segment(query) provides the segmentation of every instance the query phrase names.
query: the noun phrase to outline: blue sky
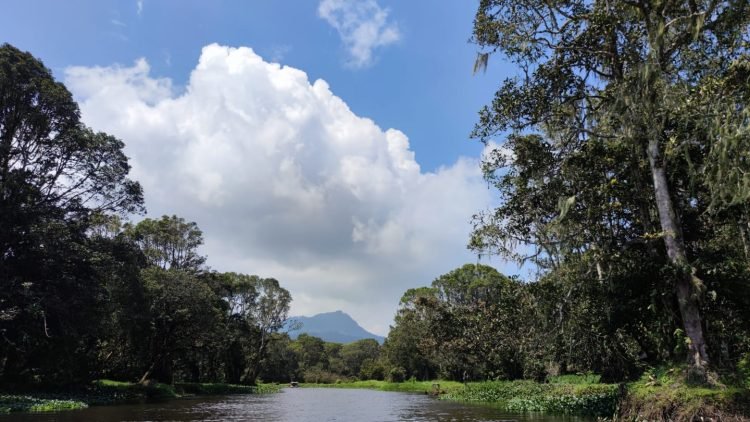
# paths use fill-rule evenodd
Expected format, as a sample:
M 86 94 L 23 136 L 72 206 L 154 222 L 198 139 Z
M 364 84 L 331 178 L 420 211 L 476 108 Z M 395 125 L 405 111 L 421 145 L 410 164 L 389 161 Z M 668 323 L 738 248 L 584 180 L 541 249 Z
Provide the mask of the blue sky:
M 294 311 L 307 314 L 343 308 L 371 330 L 385 335 L 401 293 L 408 288 L 427 284 L 441 273 L 475 258 L 465 250 L 471 213 L 492 205 L 493 195 L 482 181 L 476 166 L 484 146 L 468 138 L 481 106 L 489 102 L 500 81 L 512 73 L 514 68 L 495 59 L 486 73 L 471 75 L 476 49 L 469 41 L 476 1 L 387 1 L 383 0 L 274 2 L 270 1 L 30 1 L 5 1 L 0 19 L 0 39 L 37 56 L 68 86 L 80 102 L 84 121 L 95 129 L 110 132 L 123 139 L 134 164 L 134 176 L 144 184 L 150 217 L 172 212 L 198 222 L 206 235 L 206 252 L 212 267 L 278 277 L 295 297 Z M 237 103 L 197 129 L 204 105 L 212 110 Z M 200 158 L 216 152 L 215 161 L 239 158 L 236 169 Z M 287 201 L 286 192 L 301 192 L 311 198 L 305 204 Z M 306 77 L 269 66 L 270 61 L 306 72 Z M 230 113 L 247 117 L 240 123 L 218 122 Z M 189 191 L 181 183 L 192 176 L 201 192 Z M 257 186 L 276 176 L 280 182 L 270 191 Z M 244 73 L 234 80 L 232 63 L 245 63 Z M 304 124 L 288 112 L 307 109 Z M 291 207 L 301 210 L 298 215 L 279 218 Z M 492 262 L 507 272 L 517 271 L 506 263 Z M 335 106 L 339 99 L 352 111 L 348 113 Z M 278 87 L 279 77 L 296 88 Z M 364 152 L 355 153 L 361 135 Z M 211 92 L 223 93 L 214 105 Z M 266 116 L 255 122 L 246 116 Z M 274 135 L 289 140 L 277 144 Z M 314 81 L 324 79 L 328 89 Z M 279 118 L 276 126 L 264 122 Z M 448 237 L 446 227 L 456 228 Z M 329 139 L 344 139 L 335 145 Z
M 50 1 L 32 0 L 6 2 L 0 18 L 0 39 L 33 53 L 58 75 L 68 66 L 104 66 L 116 63 L 127 65 L 142 57 L 147 59 L 155 76 L 168 76 L 178 85 L 186 82 L 203 46 L 212 43 L 233 46 L 249 46 L 264 58 L 305 70 L 311 79 L 324 78 L 337 95 L 345 100 L 355 113 L 372 118 L 379 126 L 399 128 L 408 135 L 421 165 L 427 170 L 452 163 L 458 155 L 478 155 L 482 145 L 467 139 L 480 107 L 490 101 L 505 72 L 502 63 L 493 63 L 486 74 L 471 75 L 476 47 L 469 42 L 476 3 L 471 1 L 379 1 L 380 7 L 389 10 L 388 20 L 398 25 L 400 40 L 376 50 L 374 63 L 361 69 L 346 66 L 347 53 L 335 29 L 317 15 L 318 1 L 303 1 L 290 3 L 267 1 L 245 1 L 143 0 L 140 15 L 137 1 Z

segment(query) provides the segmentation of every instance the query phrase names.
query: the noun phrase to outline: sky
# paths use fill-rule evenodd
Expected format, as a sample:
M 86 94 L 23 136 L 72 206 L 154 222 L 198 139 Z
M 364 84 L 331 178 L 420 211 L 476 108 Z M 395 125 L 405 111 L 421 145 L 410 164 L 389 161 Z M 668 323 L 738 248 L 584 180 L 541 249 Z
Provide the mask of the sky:
M 513 66 L 495 58 L 484 73 L 471 74 L 477 47 L 469 42 L 476 1 L 309 0 L 296 2 L 252 1 L 129 0 L 5 1 L 0 19 L 0 42 L 7 42 L 38 57 L 74 93 L 85 124 L 123 139 L 132 168 L 131 176 L 143 184 L 148 218 L 175 214 L 199 225 L 206 241 L 201 250 L 212 269 L 274 277 L 293 294 L 292 315 L 309 315 L 336 310 L 347 312 L 369 331 L 386 336 L 402 294 L 409 288 L 429 285 L 435 278 L 467 262 L 477 262 L 477 256 L 466 249 L 473 214 L 496 205 L 497 196 L 482 178 L 478 162 L 486 147 L 468 138 L 482 106 L 490 102 L 501 81 L 515 73 Z M 511 275 L 520 272 L 516 265 L 483 256 L 481 261 Z

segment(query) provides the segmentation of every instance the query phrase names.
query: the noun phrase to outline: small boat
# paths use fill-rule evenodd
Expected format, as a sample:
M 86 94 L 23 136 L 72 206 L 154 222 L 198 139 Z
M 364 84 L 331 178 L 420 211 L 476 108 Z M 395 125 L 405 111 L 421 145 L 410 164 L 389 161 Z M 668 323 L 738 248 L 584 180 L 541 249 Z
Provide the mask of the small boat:
M 289 386 L 293 388 L 295 388 L 299 387 L 299 383 L 295 381 L 291 381 Z

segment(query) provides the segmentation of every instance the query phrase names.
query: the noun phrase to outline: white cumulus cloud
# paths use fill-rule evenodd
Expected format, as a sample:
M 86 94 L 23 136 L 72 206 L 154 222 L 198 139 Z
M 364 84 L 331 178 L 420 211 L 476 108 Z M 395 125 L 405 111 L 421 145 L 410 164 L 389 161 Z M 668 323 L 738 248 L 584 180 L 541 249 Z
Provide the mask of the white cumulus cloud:
M 466 250 L 470 215 L 491 203 L 490 192 L 482 181 L 477 160 L 462 158 L 448 166 L 429 173 L 421 170 L 405 134 L 395 129 L 382 130 L 372 120 L 355 115 L 343 100 L 333 94 L 324 80 L 310 81 L 304 71 L 265 61 L 249 48 L 230 48 L 213 44 L 205 47 L 185 89 L 177 91 L 169 79 L 153 77 L 147 62 L 141 58 L 131 67 L 68 67 L 65 82 L 79 101 L 85 123 L 123 139 L 133 167 L 133 177 L 143 184 L 150 217 L 174 213 L 198 224 L 204 232 L 209 265 L 218 270 L 243 272 L 278 278 L 294 297 L 292 313 L 305 314 L 341 309 L 351 314 L 367 328 L 385 335 L 400 297 L 407 288 L 428 284 L 437 276 L 474 258 Z
M 349 56 L 348 64 L 353 67 L 364 67 L 370 65 L 373 60 L 373 51 L 377 48 L 389 45 L 400 39 L 400 33 L 397 24 L 388 21 L 389 11 L 380 7 L 375 0 L 321 0 L 318 9 L 319 16 L 327 21 L 331 26 L 337 30 Z

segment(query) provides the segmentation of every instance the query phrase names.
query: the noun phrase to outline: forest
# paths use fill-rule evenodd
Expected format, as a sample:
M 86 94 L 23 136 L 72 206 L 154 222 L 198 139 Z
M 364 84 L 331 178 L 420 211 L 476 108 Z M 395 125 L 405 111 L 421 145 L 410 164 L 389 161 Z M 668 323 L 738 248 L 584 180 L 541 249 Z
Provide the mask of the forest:
M 468 247 L 479 256 L 480 263 L 464 265 L 404 293 L 384 345 L 368 339 L 341 346 L 305 334 L 292 341 L 283 330 L 293 297 L 275 278 L 211 270 L 199 249 L 204 238 L 197 224 L 176 216 L 142 219 L 145 208 L 141 186 L 131 178 L 123 141 L 85 126 L 73 96 L 36 57 L 9 44 L 0 48 L 0 385 L 66 385 L 106 378 L 134 382 L 216 382 L 251 385 L 261 382 L 339 383 L 358 379 L 483 381 L 528 379 L 542 382 L 565 374 L 595 374 L 607 382 L 633 381 L 655 366 L 675 366 L 684 371 L 686 382 L 698 385 L 750 385 L 750 115 L 746 106 L 750 98 L 750 4 L 746 1 L 601 1 L 481 0 L 475 19 L 472 41 L 479 48 L 474 72 L 484 72 L 497 54 L 518 65 L 519 74 L 500 83 L 492 102 L 482 109 L 471 137 L 489 147 L 481 164 L 486 179 L 500 200 L 496 209 L 476 212 Z M 504 275 L 481 261 L 490 254 L 533 268 L 532 279 Z

